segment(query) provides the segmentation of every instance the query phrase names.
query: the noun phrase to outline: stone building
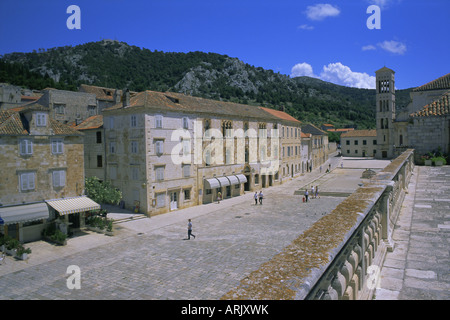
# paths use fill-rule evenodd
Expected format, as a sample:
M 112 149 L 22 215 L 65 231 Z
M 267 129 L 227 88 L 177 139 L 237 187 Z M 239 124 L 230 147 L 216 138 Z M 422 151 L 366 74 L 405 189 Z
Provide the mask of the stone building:
M 126 207 L 151 215 L 200 204 L 216 201 L 220 192 L 222 199 L 241 195 L 246 191 L 254 191 L 276 184 L 282 183 L 283 177 L 280 172 L 283 166 L 289 167 L 289 178 L 293 167 L 300 167 L 300 122 L 281 111 L 270 111 L 265 108 L 217 101 L 193 97 L 177 93 L 145 91 L 138 93 L 125 93 L 121 103 L 103 111 L 103 124 L 105 132 L 106 166 L 106 177 L 113 185 L 121 190 Z M 279 129 L 289 133 L 289 156 L 287 156 L 287 145 L 283 156 Z
M 343 156 L 354 157 L 375 157 L 377 153 L 377 130 L 354 130 L 341 134 L 341 151 Z
M 0 216 L 4 223 L 2 232 L 25 242 L 41 238 L 41 232 L 48 223 L 57 223 L 64 232 L 81 227 L 84 221 L 82 212 L 99 206 L 84 196 L 84 171 L 83 138 L 80 132 L 51 118 L 49 108 L 38 104 L 34 104 L 30 106 L 0 112 L 0 171 L 1 180 L 0 187 Z
M 106 177 L 106 152 L 104 140 L 103 115 L 95 115 L 90 117 L 74 128 L 83 133 L 84 151 L 84 163 L 85 177 L 97 177 L 100 181 L 104 181 Z
M 376 72 L 377 89 L 376 100 L 378 158 L 394 158 L 410 147 L 415 149 L 415 160 L 418 161 L 422 155 L 439 149 L 444 153 L 450 153 L 450 115 L 449 111 L 450 73 L 414 89 L 410 94 L 411 100 L 407 107 L 401 110 L 396 110 L 395 99 L 395 72 L 388 68 L 384 67 Z
M 309 171 L 316 168 L 321 166 L 328 158 L 328 156 L 332 150 L 329 149 L 328 134 L 322 130 L 311 124 L 306 124 L 301 127 L 302 132 L 306 133 L 311 135 L 311 145 L 310 143 L 311 160 L 309 163 Z
M 66 124 L 76 126 L 89 117 L 99 114 L 99 111 L 95 94 L 82 92 L 77 92 L 47 88 L 42 91 L 42 96 L 35 103 L 49 108 L 50 116 L 54 119 Z

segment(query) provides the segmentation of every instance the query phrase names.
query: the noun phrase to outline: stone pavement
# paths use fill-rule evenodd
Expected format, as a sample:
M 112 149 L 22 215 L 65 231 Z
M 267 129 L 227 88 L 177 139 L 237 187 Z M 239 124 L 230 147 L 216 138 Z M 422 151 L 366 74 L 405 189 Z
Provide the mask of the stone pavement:
M 33 251 L 27 261 L 16 261 L 9 256 L 0 268 L 0 299 L 194 299 L 218 299 L 239 284 L 240 280 L 280 251 L 322 216 L 336 207 L 344 198 L 325 197 L 302 204 L 301 198 L 292 192 L 323 175 L 318 169 L 313 172 L 287 182 L 282 185 L 264 189 L 265 198 L 263 205 L 254 205 L 252 193 L 215 203 L 183 209 L 149 218 L 145 218 L 117 209 L 108 216 L 120 219 L 132 214 L 135 218 L 115 224 L 116 235 L 112 237 L 88 231 L 69 239 L 67 246 L 54 246 L 42 240 L 27 244 Z M 67 284 L 70 274 L 66 271 L 71 264 L 80 267 L 81 289 L 68 289 Z M 187 218 L 193 219 L 195 240 L 186 241 Z M 332 168 L 336 167 L 340 158 L 331 158 Z
M 388 252 L 382 269 L 380 282 L 375 294 L 375 300 L 450 300 L 450 166 L 436 167 L 420 167 L 416 166 L 408 188 L 409 191 L 405 198 L 399 218 L 395 226 L 393 237 L 395 243 L 394 252 Z

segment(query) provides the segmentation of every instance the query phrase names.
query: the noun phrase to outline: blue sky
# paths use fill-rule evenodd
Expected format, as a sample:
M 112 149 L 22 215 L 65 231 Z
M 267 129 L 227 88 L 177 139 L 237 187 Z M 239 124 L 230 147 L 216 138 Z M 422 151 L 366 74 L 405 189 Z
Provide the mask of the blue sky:
M 104 39 L 114 39 L 144 48 L 168 52 L 184 52 L 195 51 L 214 52 L 238 58 L 246 63 L 292 76 L 307 75 L 343 85 L 370 88 L 374 86 L 374 72 L 385 65 L 396 72 L 396 87 L 400 89 L 419 86 L 450 72 L 449 51 L 449 26 L 450 0 L 338 0 L 220 0 L 69 0 L 0 0 L 0 54 L 22 52 L 68 45 L 76 45 Z M 66 11 L 71 4 L 80 7 L 81 30 L 69 30 L 65 24 L 70 15 Z M 365 12 L 370 5 L 379 5 L 382 29 L 368 29 L 366 22 L 371 15 Z

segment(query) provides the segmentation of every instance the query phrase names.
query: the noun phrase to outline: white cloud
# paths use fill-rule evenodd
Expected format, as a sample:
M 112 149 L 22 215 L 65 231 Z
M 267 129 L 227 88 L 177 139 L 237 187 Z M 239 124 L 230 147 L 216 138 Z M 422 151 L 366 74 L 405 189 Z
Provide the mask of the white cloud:
M 306 63 L 297 63 L 291 70 L 291 77 L 309 76 L 310 77 L 316 77 L 318 76 L 314 75 L 312 66 L 310 64 Z
M 315 27 L 305 24 L 298 26 L 298 29 L 307 30 L 313 30 L 314 28 Z
M 400 42 L 393 40 L 391 41 L 386 41 L 379 43 L 378 42 L 378 46 L 387 51 L 392 53 L 402 55 L 406 52 L 407 48 L 406 45 Z
M 340 14 L 340 10 L 336 7 L 335 7 L 330 4 L 319 4 L 312 6 L 308 6 L 306 12 L 305 12 L 307 16 L 310 20 L 319 20 L 319 21 L 324 19 L 327 17 L 332 17 L 337 16 Z
M 362 47 L 362 51 L 365 51 L 376 50 L 376 47 L 373 45 L 367 45 Z
M 350 87 L 374 89 L 376 85 L 375 76 L 371 76 L 366 73 L 354 72 L 348 67 L 339 62 L 337 63 L 331 63 L 326 66 L 323 66 L 323 70 L 319 75 L 315 75 L 313 69 L 311 65 L 305 62 L 294 65 L 291 71 L 291 77 L 307 76 L 312 77 L 318 78 L 325 81 L 331 82 L 336 84 Z
M 374 89 L 376 84 L 375 77 L 371 76 L 366 73 L 355 72 L 351 70 L 348 66 L 343 65 L 343 64 L 339 62 L 337 63 L 331 63 L 323 67 L 323 71 L 321 72 L 320 77 L 322 80 L 331 82 L 333 83 L 351 87 L 362 88 Z

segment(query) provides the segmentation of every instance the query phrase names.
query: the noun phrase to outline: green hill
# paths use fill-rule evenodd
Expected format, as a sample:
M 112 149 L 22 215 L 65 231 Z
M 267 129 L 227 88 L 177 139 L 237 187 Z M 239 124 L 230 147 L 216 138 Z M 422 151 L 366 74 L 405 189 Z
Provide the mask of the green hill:
M 74 90 L 82 83 L 114 88 L 128 88 L 133 91 L 151 90 L 160 91 L 173 91 L 213 99 L 259 105 L 276 108 L 283 105 L 288 113 L 300 120 L 318 125 L 330 123 L 338 127 L 354 125 L 361 129 L 375 127 L 375 90 L 350 88 L 307 77 L 294 78 L 247 64 L 238 59 L 214 53 L 195 52 L 183 53 L 154 51 L 129 45 L 118 41 L 105 40 L 74 46 L 68 46 L 30 52 L 5 54 L 0 60 L 0 81 L 35 89 L 54 87 L 59 89 Z M 405 106 L 409 101 L 409 89 L 397 91 L 397 107 Z

